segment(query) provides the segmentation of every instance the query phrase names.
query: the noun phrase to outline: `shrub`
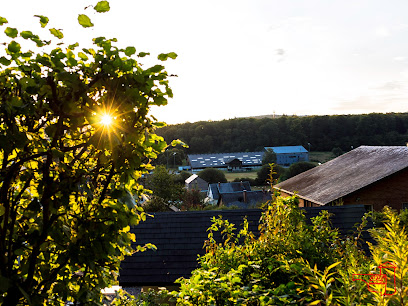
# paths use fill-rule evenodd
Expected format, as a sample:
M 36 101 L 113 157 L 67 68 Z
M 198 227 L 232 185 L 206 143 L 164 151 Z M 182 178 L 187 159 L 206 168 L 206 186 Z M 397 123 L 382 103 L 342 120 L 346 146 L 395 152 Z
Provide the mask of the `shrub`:
M 171 292 L 179 305 L 285 305 L 289 304 L 304 305 L 405 305 L 408 301 L 408 248 L 407 231 L 401 223 L 402 214 L 398 216 L 395 212 L 386 207 L 383 212 L 384 227 L 369 231 L 377 243 L 370 246 L 371 257 L 367 256 L 357 243 L 370 214 L 365 216 L 354 234 L 341 240 L 338 231 L 331 227 L 328 213 L 324 211 L 318 216 L 312 219 L 310 225 L 306 224 L 303 212 L 296 207 L 298 200 L 294 197 L 285 198 L 278 197 L 273 203 L 269 202 L 260 220 L 260 233 L 259 237 L 248 231 L 248 222 L 244 222 L 243 229 L 237 233 L 234 225 L 221 218 L 214 218 L 205 244 L 206 254 L 199 258 L 200 267 L 192 272 L 192 276 L 188 279 L 181 278 L 177 281 L 181 286 L 179 291 Z M 353 281 L 353 274 L 378 274 L 380 265 L 388 261 L 397 266 L 395 295 L 385 296 L 379 293 L 369 291 L 364 281 Z M 394 289 L 393 277 L 387 272 L 388 287 Z M 217 242 L 214 238 L 214 232 L 220 232 L 222 240 Z

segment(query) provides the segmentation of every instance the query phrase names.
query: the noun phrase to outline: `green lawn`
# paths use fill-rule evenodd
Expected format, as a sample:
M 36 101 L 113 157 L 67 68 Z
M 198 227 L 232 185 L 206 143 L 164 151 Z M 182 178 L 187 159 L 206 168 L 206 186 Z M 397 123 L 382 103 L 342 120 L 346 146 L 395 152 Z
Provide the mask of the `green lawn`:
M 231 182 L 235 180 L 233 179 L 240 178 L 249 178 L 253 179 L 257 178 L 257 171 L 253 171 L 237 172 L 230 172 L 224 171 L 227 181 Z
M 324 163 L 334 158 L 334 154 L 333 156 L 332 152 L 317 152 L 311 151 L 313 152 L 309 152 L 309 159 L 311 162 Z

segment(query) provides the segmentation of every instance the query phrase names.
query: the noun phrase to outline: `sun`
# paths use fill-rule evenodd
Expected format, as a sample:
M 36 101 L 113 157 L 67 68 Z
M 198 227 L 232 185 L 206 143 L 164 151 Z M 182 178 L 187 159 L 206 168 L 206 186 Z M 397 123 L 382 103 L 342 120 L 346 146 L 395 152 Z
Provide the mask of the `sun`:
M 111 115 L 107 114 L 103 114 L 101 117 L 101 124 L 107 127 L 111 125 L 113 121 L 113 119 Z

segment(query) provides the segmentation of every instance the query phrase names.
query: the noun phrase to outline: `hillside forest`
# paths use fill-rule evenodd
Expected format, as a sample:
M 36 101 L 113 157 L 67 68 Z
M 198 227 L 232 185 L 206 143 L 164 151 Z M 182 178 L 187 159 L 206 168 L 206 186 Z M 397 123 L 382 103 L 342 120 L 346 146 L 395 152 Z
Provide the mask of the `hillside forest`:
M 307 149 L 313 151 L 331 151 L 337 147 L 346 152 L 361 145 L 404 145 L 408 140 L 408 113 L 390 113 L 384 114 L 372 113 L 359 115 L 305 116 L 281 116 L 277 118 L 264 118 L 260 119 L 250 118 L 240 118 L 218 121 L 202 121 L 194 123 L 186 123 L 166 126 L 158 130 L 158 134 L 164 137 L 168 143 L 175 139 L 179 139 L 190 145 L 186 153 L 190 154 L 256 151 L 262 150 L 266 146 L 279 146 L 302 145 Z

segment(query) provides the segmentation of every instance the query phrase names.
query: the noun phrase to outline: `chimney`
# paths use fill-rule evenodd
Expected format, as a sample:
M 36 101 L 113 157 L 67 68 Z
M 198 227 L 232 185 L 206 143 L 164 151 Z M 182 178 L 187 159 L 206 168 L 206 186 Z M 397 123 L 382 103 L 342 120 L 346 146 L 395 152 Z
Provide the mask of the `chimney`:
M 243 199 L 244 203 L 247 203 L 247 191 L 245 190 L 243 190 Z

